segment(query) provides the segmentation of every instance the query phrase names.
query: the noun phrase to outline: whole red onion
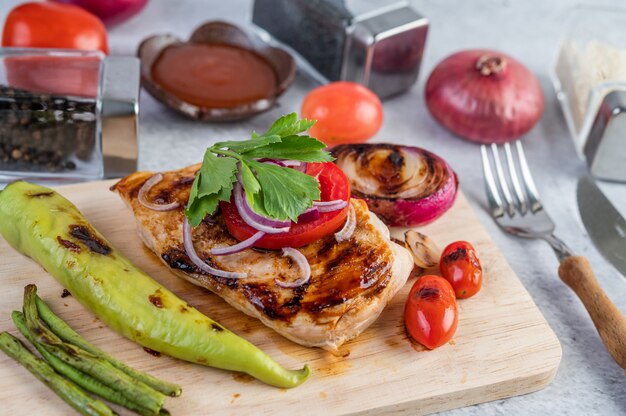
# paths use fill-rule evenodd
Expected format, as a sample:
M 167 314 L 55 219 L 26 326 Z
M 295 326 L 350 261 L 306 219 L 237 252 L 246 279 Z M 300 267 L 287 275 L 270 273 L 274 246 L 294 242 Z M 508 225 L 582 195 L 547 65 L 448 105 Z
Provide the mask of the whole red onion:
M 537 78 L 522 64 L 513 58 L 500 52 L 488 50 L 468 50 L 453 54 L 438 64 L 429 77 L 425 90 L 426 104 L 433 117 L 444 126 L 460 137 L 481 143 L 504 142 L 512 140 L 528 132 L 538 121 L 543 111 L 544 101 L 542 90 Z
M 96 15 L 108 26 L 112 26 L 130 18 L 136 14 L 144 8 L 149 0 L 50 0 L 57 3 L 72 4 L 83 8 Z

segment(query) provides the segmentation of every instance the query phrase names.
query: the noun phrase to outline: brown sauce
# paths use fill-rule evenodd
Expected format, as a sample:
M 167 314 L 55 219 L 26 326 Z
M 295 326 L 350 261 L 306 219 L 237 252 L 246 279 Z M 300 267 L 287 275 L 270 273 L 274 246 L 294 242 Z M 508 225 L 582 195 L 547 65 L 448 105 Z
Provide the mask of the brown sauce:
M 270 64 L 263 58 L 248 50 L 238 47 L 215 44 L 178 44 L 164 49 L 152 67 L 152 78 L 160 86 L 183 101 L 205 108 L 231 108 L 275 95 L 277 86 L 277 76 Z

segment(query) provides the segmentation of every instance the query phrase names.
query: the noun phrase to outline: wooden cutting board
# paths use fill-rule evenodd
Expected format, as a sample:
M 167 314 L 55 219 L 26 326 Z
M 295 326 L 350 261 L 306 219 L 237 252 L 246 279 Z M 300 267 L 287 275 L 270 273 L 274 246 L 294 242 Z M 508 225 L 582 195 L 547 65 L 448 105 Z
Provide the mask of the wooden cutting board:
M 35 282 L 42 298 L 69 324 L 93 343 L 136 368 L 183 386 L 183 396 L 167 400 L 166 406 L 174 415 L 229 414 L 240 416 L 247 414 L 331 415 L 348 414 L 424 414 L 527 393 L 543 388 L 553 379 L 561 358 L 560 343 L 533 301 L 475 216 L 463 195 L 459 195 L 454 207 L 439 220 L 421 229 L 442 247 L 459 239 L 471 241 L 477 249 L 485 271 L 483 288 L 474 298 L 459 301 L 460 317 L 457 333 L 449 344 L 432 351 L 423 350 L 407 340 L 402 317 L 404 303 L 414 278 L 397 295 L 374 324 L 346 346 L 350 353 L 348 357 L 336 357 L 320 349 L 305 348 L 286 339 L 226 304 L 218 296 L 175 277 L 140 241 L 135 230 L 134 220 L 119 198 L 107 189 L 113 182 L 97 182 L 59 188 L 110 241 L 140 267 L 195 307 L 261 348 L 288 368 L 300 368 L 304 362 L 311 366 L 314 374 L 300 387 L 289 390 L 270 387 L 247 376 L 200 366 L 162 356 L 156 357 L 145 352 L 141 347 L 113 332 L 72 297 L 61 298 L 62 287 L 37 264 L 16 252 L 0 237 L 0 277 L 2 284 L 0 330 L 18 334 L 10 319 L 11 310 L 21 309 L 23 286 Z M 65 415 L 72 412 L 56 395 L 15 362 L 0 352 L 0 401 L 3 415 Z

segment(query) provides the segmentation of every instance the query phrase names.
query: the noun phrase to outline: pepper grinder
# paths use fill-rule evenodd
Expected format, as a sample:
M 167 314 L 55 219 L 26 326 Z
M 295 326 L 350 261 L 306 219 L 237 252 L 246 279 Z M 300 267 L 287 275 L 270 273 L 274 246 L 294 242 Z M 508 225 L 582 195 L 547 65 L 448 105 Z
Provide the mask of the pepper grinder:
M 294 53 L 302 67 L 322 83 L 340 80 L 354 81 L 366 86 L 382 98 L 387 98 L 408 90 L 417 79 L 425 45 L 429 23 L 427 19 L 412 9 L 406 1 L 389 2 L 357 0 L 254 0 L 253 22 L 264 37 L 274 40 Z

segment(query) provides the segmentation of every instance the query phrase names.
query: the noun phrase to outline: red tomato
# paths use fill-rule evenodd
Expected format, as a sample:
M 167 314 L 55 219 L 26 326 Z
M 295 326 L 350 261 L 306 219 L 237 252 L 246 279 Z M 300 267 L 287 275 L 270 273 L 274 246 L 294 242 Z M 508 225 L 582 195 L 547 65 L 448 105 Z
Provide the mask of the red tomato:
M 276 234 L 267 234 L 253 245 L 256 247 L 271 249 L 279 249 L 285 247 L 300 247 L 315 241 L 338 230 L 343 224 L 347 215 L 348 207 L 344 209 L 320 214 L 320 218 L 306 223 L 292 223 L 290 231 L 286 233 Z M 349 201 L 350 195 L 349 181 L 343 171 L 331 162 L 324 163 L 308 163 L 306 173 L 315 177 L 320 182 L 321 201 L 328 201 L 340 199 Z M 230 234 L 240 241 L 247 239 L 257 232 L 256 230 L 245 223 L 239 214 L 235 205 L 231 199 L 230 203 L 220 202 L 221 211 Z
M 62 48 L 90 50 L 99 50 L 108 54 L 107 39 L 107 33 L 104 25 L 98 17 L 79 7 L 73 5 L 41 2 L 31 2 L 22 4 L 16 7 L 8 14 L 3 28 L 2 46 L 19 47 Z
M 410 337 L 429 349 L 433 349 L 445 344 L 450 340 L 456 331 L 458 320 L 458 312 L 456 300 L 453 289 L 449 283 L 441 277 L 433 275 L 427 275 L 418 279 L 412 287 L 407 300 L 404 313 L 406 330 Z
M 383 119 L 383 109 L 380 100 L 372 91 L 361 85 L 351 82 L 342 81 L 330 83 L 312 90 L 305 98 L 301 108 L 301 117 L 317 121 L 308 133 L 329 145 L 341 143 L 359 143 L 364 142 L 371 137 L 380 129 Z
M 478 257 L 474 248 L 470 243 L 463 241 L 458 241 L 449 245 L 443 250 L 440 261 L 440 268 L 441 274 L 453 287 L 457 298 L 461 299 L 470 297 L 477 293 L 480 289 L 482 284 L 482 269 Z

